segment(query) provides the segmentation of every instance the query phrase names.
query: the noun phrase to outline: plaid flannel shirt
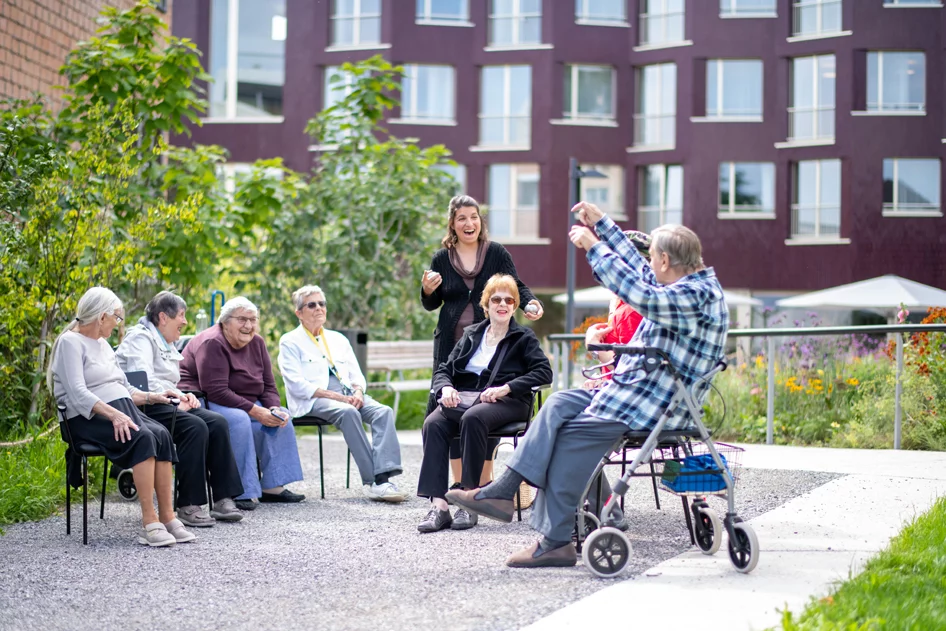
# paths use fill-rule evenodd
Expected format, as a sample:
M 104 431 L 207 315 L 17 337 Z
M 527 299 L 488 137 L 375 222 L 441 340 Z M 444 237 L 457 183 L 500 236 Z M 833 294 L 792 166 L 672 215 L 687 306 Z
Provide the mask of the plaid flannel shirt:
M 632 339 L 632 344 L 659 348 L 667 352 L 675 368 L 689 389 L 699 377 L 708 373 L 723 356 L 728 327 L 728 311 L 721 287 L 712 268 L 706 268 L 665 286 L 659 284 L 650 266 L 611 219 L 605 215 L 594 227 L 601 240 L 588 251 L 587 258 L 600 282 L 641 314 L 644 319 Z M 593 416 L 625 423 L 633 430 L 647 430 L 653 428 L 667 408 L 675 391 L 673 380 L 667 369 L 659 369 L 647 377 L 642 370 L 643 356 L 623 355 L 615 371 L 615 381 L 641 380 L 627 387 L 612 382 L 596 394 L 588 410 Z M 687 428 L 692 424 L 685 407 L 681 404 L 664 427 L 668 430 Z M 707 390 L 703 388 L 699 394 L 701 403 Z

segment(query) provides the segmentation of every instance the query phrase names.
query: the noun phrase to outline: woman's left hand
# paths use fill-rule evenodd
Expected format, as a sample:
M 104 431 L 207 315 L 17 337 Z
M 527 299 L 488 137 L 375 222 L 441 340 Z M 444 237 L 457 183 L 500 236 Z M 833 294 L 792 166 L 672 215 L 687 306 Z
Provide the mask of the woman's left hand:
M 534 312 L 527 311 L 525 308 L 523 310 L 524 316 L 531 321 L 536 321 L 540 319 L 544 314 L 544 310 L 541 303 L 537 300 L 533 299 L 525 306 L 527 307 L 535 305 L 536 309 Z
M 480 398 L 480 402 L 493 403 L 499 399 L 510 394 L 511 390 L 507 384 L 499 387 L 492 387 L 488 388 L 481 393 Z

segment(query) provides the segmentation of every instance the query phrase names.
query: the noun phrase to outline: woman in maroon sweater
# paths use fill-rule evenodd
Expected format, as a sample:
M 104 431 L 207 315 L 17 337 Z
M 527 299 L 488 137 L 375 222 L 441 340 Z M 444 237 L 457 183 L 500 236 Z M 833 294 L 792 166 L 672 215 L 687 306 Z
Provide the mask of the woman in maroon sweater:
M 178 386 L 181 390 L 199 390 L 206 394 L 210 410 L 220 413 L 227 419 L 230 429 L 231 443 L 245 493 L 236 499 L 237 506 L 245 511 L 255 509 L 257 499 L 266 502 L 299 502 L 305 495 L 293 493 L 283 486 L 303 479 L 302 471 L 293 427 L 287 409 L 280 407 L 280 398 L 275 385 L 270 358 L 263 339 L 258 335 L 258 308 L 245 297 L 236 297 L 222 307 L 219 323 L 194 337 L 185 348 L 180 366 L 181 380 Z M 258 477 L 257 460 L 263 479 Z

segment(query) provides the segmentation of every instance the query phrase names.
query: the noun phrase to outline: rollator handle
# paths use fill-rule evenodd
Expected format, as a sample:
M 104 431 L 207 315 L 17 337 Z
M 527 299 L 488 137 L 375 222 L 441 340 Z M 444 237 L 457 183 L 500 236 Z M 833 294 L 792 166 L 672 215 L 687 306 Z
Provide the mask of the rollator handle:
M 615 352 L 616 358 L 622 355 L 636 355 L 645 357 L 643 368 L 645 372 L 650 373 L 656 370 L 662 365 L 666 365 L 674 375 L 674 371 L 669 356 L 664 350 L 653 347 L 647 347 L 636 345 L 602 344 L 587 344 L 587 350 L 591 352 L 596 351 Z

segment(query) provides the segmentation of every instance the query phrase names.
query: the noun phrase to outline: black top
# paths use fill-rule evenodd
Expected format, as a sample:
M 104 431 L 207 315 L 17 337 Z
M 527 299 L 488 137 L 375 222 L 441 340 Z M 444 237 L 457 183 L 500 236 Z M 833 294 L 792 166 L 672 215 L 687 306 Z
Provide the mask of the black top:
M 521 307 L 526 305 L 535 298 L 530 289 L 519 280 L 516 269 L 508 252 L 502 245 L 496 242 L 490 242 L 485 255 L 482 269 L 475 279 L 472 291 L 468 289 L 466 284 L 450 263 L 448 249 L 442 249 L 435 253 L 429 269 L 442 275 L 442 282 L 429 296 L 425 296 L 421 287 L 421 299 L 425 310 L 432 311 L 443 305 L 439 315 L 438 324 L 434 334 L 434 372 L 449 355 L 455 344 L 454 333 L 458 321 L 467 304 L 473 302 L 473 324 L 484 321 L 485 315 L 479 304 L 486 282 L 496 274 L 507 274 L 515 278 L 519 289 Z
M 484 389 L 503 348 L 507 348 L 502 363 L 498 368 L 492 386 L 508 385 L 511 391 L 509 396 L 531 405 L 533 387 L 550 384 L 552 380 L 551 365 L 533 331 L 511 319 L 506 336 L 499 342 L 496 351 L 487 368 L 480 375 L 466 370 L 467 364 L 480 345 L 489 323 L 485 320 L 465 328 L 464 333 L 445 362 L 441 363 L 433 376 L 432 389 L 435 398 L 439 398 L 442 388 L 450 385 L 459 391 L 479 391 Z

